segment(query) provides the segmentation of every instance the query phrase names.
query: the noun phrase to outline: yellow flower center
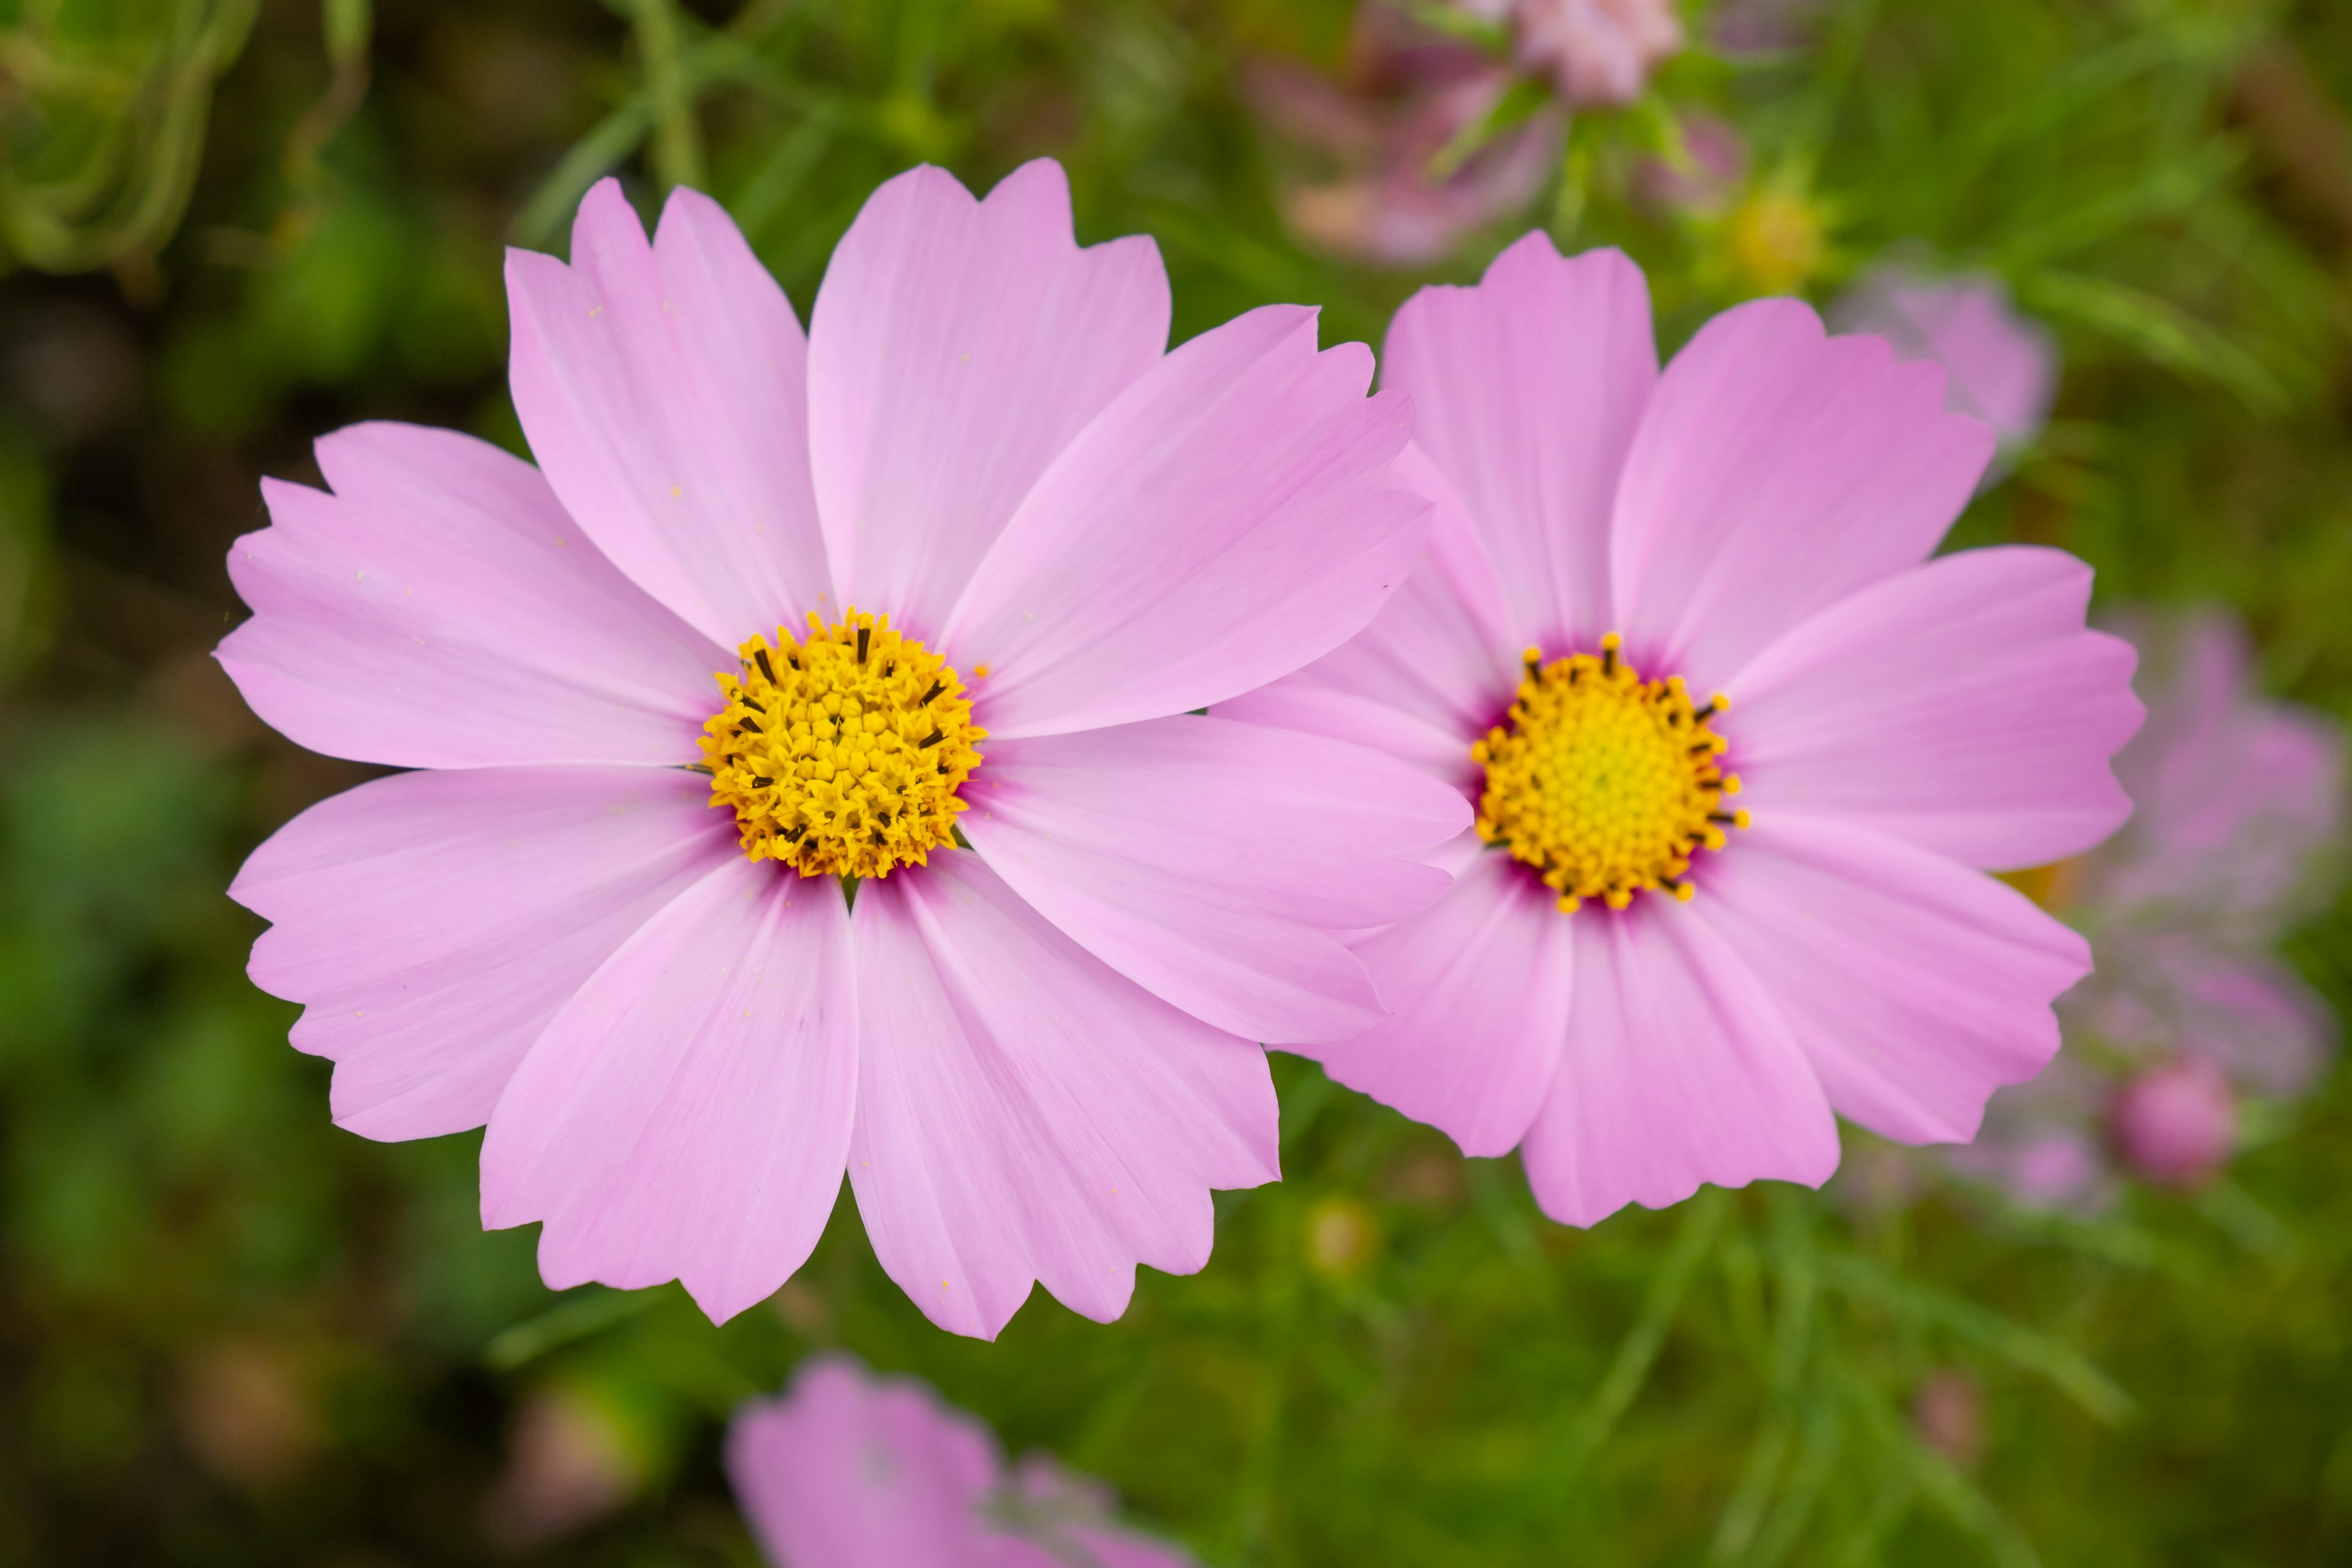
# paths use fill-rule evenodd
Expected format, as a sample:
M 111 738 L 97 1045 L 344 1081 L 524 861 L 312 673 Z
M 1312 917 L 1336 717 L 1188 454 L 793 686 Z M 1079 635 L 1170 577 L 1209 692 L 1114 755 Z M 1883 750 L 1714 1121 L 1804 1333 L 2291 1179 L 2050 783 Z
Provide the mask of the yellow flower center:
M 797 641 L 780 626 L 773 643 L 758 635 L 740 646 L 741 674 L 718 673 L 726 705 L 703 727 L 703 764 L 712 776 L 711 805 L 733 808 L 747 857 L 792 864 L 804 876 L 883 877 L 899 865 L 925 863 L 929 851 L 953 843 L 955 816 L 966 807 L 957 792 L 982 759 L 973 744 L 987 733 L 971 722 L 971 708 L 958 673 L 919 642 L 903 638 L 887 621 L 849 608 L 838 625 L 810 613 L 807 637 Z
M 1721 810 L 1722 797 L 1738 793 L 1740 781 L 1717 765 L 1728 743 L 1708 727 L 1729 700 L 1720 695 L 1695 709 L 1679 677 L 1646 681 L 1618 655 L 1621 640 L 1613 632 L 1602 639 L 1601 655 L 1577 654 L 1545 664 L 1538 647 L 1525 651 L 1526 673 L 1505 722 L 1470 748 L 1486 773 L 1475 826 L 1482 839 L 1537 868 L 1567 913 L 1595 896 L 1622 910 L 1638 889 L 1666 891 L 1685 901 L 1696 890 L 1685 876 L 1696 849 L 1721 850 L 1727 826 L 1748 827 L 1748 813 Z

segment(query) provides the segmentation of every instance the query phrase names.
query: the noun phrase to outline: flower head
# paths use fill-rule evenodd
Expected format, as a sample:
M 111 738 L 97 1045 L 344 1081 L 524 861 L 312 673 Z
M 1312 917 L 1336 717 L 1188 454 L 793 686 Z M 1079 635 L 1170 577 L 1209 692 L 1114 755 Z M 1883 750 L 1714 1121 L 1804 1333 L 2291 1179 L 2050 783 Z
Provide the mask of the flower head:
M 1217 711 L 1380 745 L 1479 803 L 1477 825 L 1439 857 L 1457 879 L 1435 908 L 1360 939 L 1396 1016 L 1351 1042 L 1302 1045 L 1337 1078 L 1447 1131 L 1472 1155 L 1519 1150 L 1540 1204 L 1571 1223 L 1765 1176 L 1820 1183 L 1838 1160 L 1835 1112 L 1906 1142 L 1968 1139 L 1992 1089 L 2032 1076 L 2058 1045 L 2051 1003 L 2088 968 L 2084 941 L 1983 871 L 2032 864 L 2097 843 L 2129 810 L 2108 761 L 2138 723 L 2126 644 L 2084 628 L 2089 570 L 2057 551 L 2003 547 L 1929 560 L 1993 449 L 1987 427 L 1947 410 L 1937 368 L 1899 363 L 1877 339 L 1829 337 L 1804 304 L 1761 300 L 1717 317 L 1660 373 L 1642 274 L 1613 250 L 1562 259 L 1538 234 L 1506 250 L 1475 288 L 1423 289 L 1391 326 L 1384 379 L 1416 396 L 1417 438 L 1399 469 L 1438 502 L 1429 561 L 1363 634 L 1316 665 Z
M 943 1406 L 932 1391 L 912 1380 L 873 1377 L 845 1358 L 824 1357 L 802 1368 L 786 1396 L 740 1407 L 727 1436 L 726 1464 L 732 1487 L 771 1562 L 784 1568 L 1054 1568 L 1083 1563 L 1107 1568 L 1185 1568 L 1189 1556 L 1120 1528 L 1107 1490 L 1034 1455 L 1009 1472 L 992 1435 L 971 1415 Z
M 1244 79 L 1249 100 L 1262 120 L 1285 142 L 1327 167 L 1289 182 L 1281 198 L 1284 218 L 1307 241 L 1341 255 L 1383 267 L 1420 267 L 1445 258 L 1467 235 L 1526 208 L 1552 168 L 1559 148 L 1559 118 L 1547 110 L 1498 131 L 1467 153 L 1458 152 L 1459 140 L 1483 124 L 1511 86 L 1510 71 L 1479 50 L 1423 27 L 1387 5 L 1367 5 L 1358 11 L 1346 65 L 1337 79 L 1288 60 L 1257 61 Z
M 2093 1208 L 2112 1196 L 2117 1169 L 2160 1185 L 2195 1184 L 2232 1153 L 2239 1100 L 2290 1100 L 2312 1083 L 2335 1040 L 2330 1009 L 2271 952 L 2278 934 L 2340 881 L 2346 823 L 2346 746 L 2342 729 L 2321 714 L 2261 696 L 2244 630 L 2224 614 L 2204 612 L 2180 616 L 2124 615 L 2110 624 L 2137 647 L 2149 721 L 2116 759 L 2116 772 L 2137 807 L 2126 828 L 2094 852 L 2015 879 L 2089 934 L 2098 968 L 2059 1004 L 2071 1049 L 2058 1068 L 1994 1097 L 1978 1144 L 1951 1157 L 1961 1172 L 1995 1182 L 2027 1205 Z M 2044 1149 L 2063 1145 L 2076 1152 L 2074 1180 L 2043 1180 Z
M 2057 383 L 2058 354 L 2047 329 L 2017 314 L 2001 282 L 1987 275 L 1937 280 L 1899 267 L 1885 267 L 1870 274 L 1837 302 L 1830 319 L 1843 332 L 1872 332 L 1885 338 L 1902 359 L 1933 361 L 1947 370 L 1947 400 L 1953 411 L 1979 418 L 1995 428 L 2005 455 L 2031 445 L 2047 417 Z
M 1571 104 L 1592 107 L 1623 106 L 1640 99 L 1654 68 L 1682 48 L 1685 37 L 1673 0 L 1516 0 L 1512 13 L 1517 52 L 1528 67 L 1551 75 L 1559 91 Z
M 1327 652 L 1372 616 L 1420 550 L 1427 502 L 1390 485 L 1408 413 L 1400 395 L 1364 396 L 1371 363 L 1360 344 L 1318 353 L 1311 311 L 1259 310 L 1166 353 L 1168 284 L 1149 239 L 1076 247 L 1061 170 L 1036 162 L 977 202 L 943 172 L 918 168 L 878 189 L 834 255 L 807 332 L 727 217 L 703 195 L 674 193 L 652 242 L 612 182 L 583 201 L 569 262 L 512 253 L 513 395 L 539 468 L 454 432 L 362 425 L 319 443 L 328 491 L 268 483 L 272 527 L 237 542 L 230 570 L 254 614 L 219 656 L 260 715 L 313 749 L 410 769 L 315 806 L 256 851 L 232 892 L 275 923 L 255 946 L 256 982 L 306 1006 L 294 1043 L 333 1060 L 336 1119 L 369 1137 L 415 1138 L 482 1125 L 485 1223 L 538 1223 L 547 1280 L 640 1286 L 678 1277 L 715 1317 L 765 1298 L 808 1256 L 846 1174 L 883 1266 L 944 1327 L 993 1334 L 1036 1281 L 1098 1319 L 1124 1310 L 1136 1263 L 1196 1269 L 1211 1245 L 1209 1191 L 1276 1174 L 1276 1102 L 1257 1038 L 1349 1035 L 1383 1016 L 1370 977 L 1337 932 L 1426 906 L 1445 878 L 1405 855 L 1468 826 L 1469 805 L 1383 757 L 1193 714 Z

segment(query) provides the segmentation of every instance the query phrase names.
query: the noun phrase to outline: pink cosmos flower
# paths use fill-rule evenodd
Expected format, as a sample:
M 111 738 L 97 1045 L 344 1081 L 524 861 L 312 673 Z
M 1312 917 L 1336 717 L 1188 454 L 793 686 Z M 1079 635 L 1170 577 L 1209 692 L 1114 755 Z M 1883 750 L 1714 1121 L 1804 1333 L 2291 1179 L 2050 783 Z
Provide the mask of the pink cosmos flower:
M 1635 102 L 1646 89 L 1652 71 L 1682 48 L 1685 37 L 1673 0 L 1515 0 L 1512 12 L 1517 53 L 1525 65 L 1552 76 L 1560 93 L 1573 105 L 1597 107 L 1620 106 Z
M 1118 1528 L 1106 1489 L 1066 1472 L 1043 1456 L 1032 1456 L 1009 1476 L 993 1436 L 969 1414 L 944 1407 L 930 1389 L 912 1380 L 872 1377 L 846 1358 L 826 1357 L 803 1367 L 784 1398 L 749 1404 L 738 1411 L 727 1437 L 726 1461 L 730 1482 L 771 1563 L 787 1568 L 1187 1568 L 1190 1556 Z
M 2330 1009 L 2270 951 L 2286 927 L 2339 884 L 2347 822 L 2345 733 L 2323 714 L 2262 697 L 2244 630 L 2226 614 L 2206 612 L 2179 616 L 2119 616 L 2112 626 L 2138 647 L 2149 722 L 2116 760 L 2117 774 L 2137 806 L 2129 826 L 2093 854 L 2049 868 L 2034 879 L 2043 902 L 2087 931 L 2098 961 L 2096 973 L 2060 1001 L 2060 1015 L 2072 1047 L 2063 1068 L 1995 1097 L 1979 1143 L 1952 1156 L 1957 1169 L 2000 1184 L 2025 1204 L 2092 1208 L 2113 1196 L 2112 1153 L 2142 1178 L 2179 1185 L 2220 1166 L 2234 1142 L 2237 1099 L 2290 1100 L 2308 1089 L 2335 1042 Z M 2041 1178 L 2045 1149 L 2062 1144 L 2084 1152 L 2075 1179 L 2058 1184 Z
M 1255 112 L 1281 137 L 1333 166 L 1328 175 L 1289 182 L 1280 197 L 1285 220 L 1306 240 L 1343 256 L 1383 267 L 1421 267 L 1444 259 L 1470 234 L 1524 209 L 1538 193 L 1559 156 L 1561 121 L 1547 110 L 1502 130 L 1452 168 L 1440 172 L 1434 163 L 1464 132 L 1483 122 L 1512 84 L 1510 71 L 1481 52 L 1376 3 L 1357 11 L 1345 69 L 1338 79 L 1295 62 L 1263 59 L 1248 68 L 1244 84 Z
M 1950 408 L 1991 424 L 2007 456 L 2031 445 L 2047 418 L 2057 385 L 2059 356 L 2049 331 L 2015 312 L 2001 281 L 1984 274 L 1937 280 L 1892 265 L 1877 269 L 1855 286 L 1832 310 L 1832 321 L 1843 331 L 1874 333 L 1887 339 L 1900 358 L 1935 361 L 1948 372 L 1947 396 Z
M 1706 1182 L 1823 1181 L 1839 1159 L 1834 1112 L 1905 1142 L 1968 1139 L 1992 1089 L 2031 1077 L 2058 1045 L 2050 1003 L 2088 968 L 2084 942 L 1980 868 L 2028 865 L 2098 842 L 2129 809 L 2107 761 L 2138 722 L 2128 646 L 2084 627 L 2089 570 L 2058 551 L 2011 547 L 1927 558 L 1969 495 L 1993 445 L 1986 426 L 1945 410 L 1939 370 L 1899 363 L 1879 339 L 1830 337 L 1801 302 L 1759 300 L 1717 316 L 1660 374 L 1643 275 L 1614 250 L 1562 259 L 1539 233 L 1506 250 L 1475 288 L 1427 288 L 1402 308 L 1388 335 L 1384 379 L 1415 396 L 1418 435 L 1400 468 L 1438 502 L 1429 562 L 1358 639 L 1297 675 L 1216 711 L 1378 745 L 1479 803 L 1479 823 L 1440 857 L 1457 879 L 1434 909 L 1359 939 L 1395 1016 L 1347 1044 L 1302 1043 L 1339 1079 L 1448 1132 L 1471 1155 L 1519 1150 L 1539 1203 L 1557 1218 L 1589 1225 L 1630 1202 L 1663 1206 Z
M 1257 1037 L 1341 1037 L 1383 1016 L 1370 980 L 1332 930 L 1424 907 L 1445 878 L 1403 855 L 1461 830 L 1465 806 L 1386 758 L 1191 714 L 1327 652 L 1370 617 L 1419 552 L 1427 504 L 1387 479 L 1409 413 L 1401 395 L 1365 398 L 1371 357 L 1360 344 L 1318 353 L 1311 310 L 1268 307 L 1165 352 L 1169 289 L 1148 237 L 1076 247 L 1060 168 L 1034 162 L 978 203 L 944 172 L 918 168 L 878 189 L 834 254 L 808 335 L 718 205 L 676 192 L 652 243 L 612 182 L 583 201 L 570 262 L 512 252 L 513 395 L 539 468 L 457 433 L 369 424 L 319 443 L 329 491 L 268 484 L 273 526 L 237 542 L 230 569 L 254 614 L 219 654 L 258 714 L 313 750 L 413 769 L 314 806 L 253 855 L 232 893 L 276 924 L 255 946 L 256 982 L 306 1006 L 294 1044 L 333 1059 L 336 1120 L 367 1137 L 409 1139 L 481 1126 L 484 1223 L 541 1222 L 541 1268 L 551 1285 L 683 1283 L 715 1319 L 767 1297 L 811 1251 L 846 1174 L 882 1265 L 941 1326 L 992 1335 L 1038 1280 L 1072 1309 L 1105 1320 L 1124 1310 L 1136 1262 L 1195 1270 L 1211 1247 L 1210 1190 L 1275 1178 L 1276 1106 Z

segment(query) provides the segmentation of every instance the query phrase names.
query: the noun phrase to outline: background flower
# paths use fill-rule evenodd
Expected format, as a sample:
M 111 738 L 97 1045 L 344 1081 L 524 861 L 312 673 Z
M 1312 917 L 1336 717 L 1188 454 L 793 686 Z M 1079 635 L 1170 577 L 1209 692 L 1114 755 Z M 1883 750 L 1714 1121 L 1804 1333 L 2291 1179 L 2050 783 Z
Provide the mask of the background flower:
M 2060 362 L 2049 331 L 2016 314 L 2000 280 L 1985 275 L 1935 279 L 1897 266 L 1884 266 L 1869 274 L 1843 295 L 1831 311 L 1831 321 L 1841 331 L 1874 333 L 1886 339 L 1902 358 L 1937 362 L 1947 371 L 1947 403 L 1954 410 L 1983 420 L 1998 432 L 2004 459 L 2011 461 L 2039 436 L 2056 392 Z
M 2279 936 L 2341 883 L 2347 809 L 2344 731 L 2326 716 L 2262 696 L 2243 628 L 2224 613 L 2118 613 L 2109 623 L 2140 649 L 2148 724 L 2117 758 L 2117 773 L 2137 804 L 2132 822 L 2105 847 L 2021 880 L 2047 905 L 2090 933 L 2097 968 L 2060 1003 L 2070 1047 L 2057 1070 L 1997 1096 L 1979 1147 L 1952 1154 L 1957 1169 L 1999 1182 L 2025 1202 L 2096 1206 L 2114 1196 L 2108 1158 L 2156 1184 L 2194 1185 L 2226 1164 L 2238 1139 L 2238 1100 L 2288 1100 L 2306 1091 L 2335 1045 L 2336 1023 L 2324 1003 L 2273 952 Z M 2079 1150 L 2063 1182 L 2049 1179 L 2049 1148 Z

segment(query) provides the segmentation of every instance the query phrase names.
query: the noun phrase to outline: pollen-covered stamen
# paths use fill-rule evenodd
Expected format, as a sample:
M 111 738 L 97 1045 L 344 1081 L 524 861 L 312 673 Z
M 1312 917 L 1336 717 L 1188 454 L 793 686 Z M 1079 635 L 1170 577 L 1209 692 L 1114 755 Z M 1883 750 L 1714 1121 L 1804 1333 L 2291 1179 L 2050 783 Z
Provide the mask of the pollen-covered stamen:
M 711 805 L 734 809 L 745 855 L 790 864 L 803 874 L 881 878 L 900 865 L 924 863 L 929 851 L 952 842 L 961 786 L 982 759 L 973 745 L 987 733 L 971 722 L 971 706 L 957 672 L 920 643 L 900 637 L 887 620 L 850 609 L 837 625 L 811 613 L 804 641 L 779 627 L 774 641 L 757 636 L 740 647 L 741 672 L 717 675 L 726 706 L 704 725 L 703 760 L 712 775 Z
M 1686 876 L 1696 849 L 1721 850 L 1727 827 L 1747 828 L 1748 813 L 1722 809 L 1722 799 L 1739 791 L 1739 779 L 1719 767 L 1727 742 L 1708 726 L 1730 703 L 1719 694 L 1695 709 L 1679 677 L 1644 681 L 1620 656 L 1621 639 L 1613 632 L 1602 639 L 1601 654 L 1576 654 L 1546 664 L 1538 648 L 1526 650 L 1526 671 L 1505 722 L 1471 746 L 1471 756 L 1486 769 L 1476 826 L 1482 839 L 1536 868 L 1567 913 L 1594 897 L 1621 910 L 1644 888 L 1688 901 L 1696 889 Z

